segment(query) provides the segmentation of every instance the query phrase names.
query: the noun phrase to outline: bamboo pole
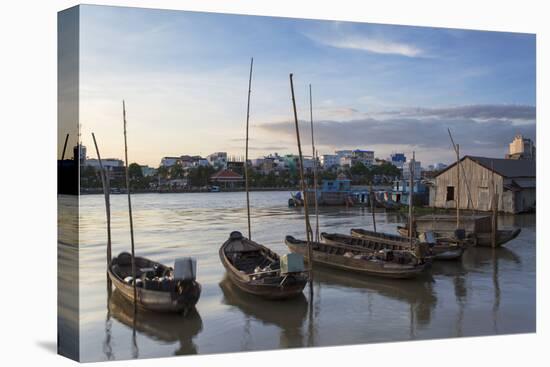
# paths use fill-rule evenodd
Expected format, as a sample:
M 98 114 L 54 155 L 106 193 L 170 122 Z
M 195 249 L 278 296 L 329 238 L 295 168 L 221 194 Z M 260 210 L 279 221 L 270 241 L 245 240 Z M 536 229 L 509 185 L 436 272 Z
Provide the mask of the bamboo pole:
M 410 175 L 409 182 L 409 232 L 408 230 L 409 238 L 409 242 L 412 249 L 413 241 L 413 204 L 414 186 L 414 182 L 415 160 L 415 152 L 413 152 L 413 157 L 410 163 L 409 174 Z
M 134 239 L 133 222 L 130 190 L 129 175 L 128 153 L 127 144 L 127 135 L 126 124 L 127 126 L 126 118 L 125 103 L 123 99 L 123 118 L 124 134 L 125 156 L 125 170 L 128 205 L 129 219 L 130 229 L 131 247 L 132 269 L 133 286 L 134 306 L 134 312 L 138 311 L 137 310 L 137 296 L 136 275 L 135 252 Z
M 62 153 L 61 160 L 62 161 L 63 161 L 65 156 L 66 150 L 67 145 L 69 137 L 69 133 L 67 133 L 65 139 Z
M 492 226 L 491 241 L 492 248 L 496 248 L 497 242 L 497 232 L 498 200 L 498 195 L 495 184 L 494 175 L 494 165 L 495 164 L 491 163 L 491 173 L 492 201 L 491 199 L 492 207 L 492 213 L 491 222 Z
M 310 83 L 309 86 L 309 91 L 310 113 L 311 134 L 312 150 L 312 154 L 314 162 L 313 171 L 313 175 L 314 185 L 313 183 L 314 191 L 314 203 L 316 220 L 315 237 L 315 241 L 318 242 L 319 240 L 319 218 L 318 201 L 317 194 L 318 196 L 317 175 L 317 158 L 314 141 L 313 115 L 312 112 L 312 88 Z
M 457 169 L 457 183 L 456 204 L 456 226 L 458 230 L 460 227 L 460 156 L 459 151 L 460 147 L 459 144 L 456 144 Z
M 467 205 L 468 210 L 470 207 L 471 203 L 473 208 L 473 201 L 471 195 L 471 193 L 468 180 L 466 176 L 465 171 L 462 166 L 462 162 L 458 161 L 461 168 L 460 172 L 465 183 L 466 188 L 467 192 L 467 200 L 468 198 Z M 458 149 L 458 145 L 456 144 L 455 143 L 451 133 L 450 129 L 448 129 L 449 136 L 453 146 L 453 148 L 456 154 L 459 154 Z M 473 216 L 473 211 L 472 214 Z
M 244 164 L 245 182 L 247 210 L 248 234 L 248 238 L 251 239 L 251 227 L 250 206 L 249 191 L 248 168 L 249 132 L 250 103 L 251 91 L 251 85 L 253 66 L 253 58 L 251 58 L 249 79 L 248 88 L 247 110 L 246 125 L 246 137 L 245 160 Z
M 318 204 L 317 200 L 315 201 L 317 202 L 315 203 L 316 207 L 316 226 L 315 241 L 318 242 L 320 241 L 320 234 L 319 215 Z M 316 155 L 315 164 L 316 166 L 319 161 L 318 151 L 316 151 Z M 315 178 L 316 183 L 317 182 L 317 178 Z M 317 187 L 316 192 L 318 189 Z M 317 198 L 317 194 L 316 197 Z
M 294 116 L 298 150 L 299 154 L 299 159 L 300 165 L 299 169 L 300 175 L 301 190 L 303 194 L 304 206 L 305 219 L 306 235 L 308 246 L 308 260 L 310 271 L 309 270 L 310 275 L 309 279 L 310 285 L 310 293 L 313 294 L 313 266 L 312 245 L 311 241 L 312 233 L 310 222 L 309 220 L 308 203 L 306 192 L 306 186 L 304 177 L 303 164 L 303 157 L 301 147 L 299 128 L 295 98 L 293 82 L 293 75 L 291 72 L 289 76 L 290 81 L 293 109 Z
M 100 168 L 102 184 L 105 198 L 106 213 L 107 233 L 107 267 L 109 267 L 111 263 L 112 256 L 111 235 L 111 223 L 110 200 L 110 195 L 109 178 L 107 172 L 103 166 L 100 154 L 94 133 L 92 133 L 93 140 Z
M 369 199 L 371 206 L 372 218 L 373 222 L 373 226 L 374 232 L 377 232 L 376 226 L 375 213 L 375 197 L 374 192 L 372 188 L 372 184 L 371 182 L 370 191 L 370 195 Z

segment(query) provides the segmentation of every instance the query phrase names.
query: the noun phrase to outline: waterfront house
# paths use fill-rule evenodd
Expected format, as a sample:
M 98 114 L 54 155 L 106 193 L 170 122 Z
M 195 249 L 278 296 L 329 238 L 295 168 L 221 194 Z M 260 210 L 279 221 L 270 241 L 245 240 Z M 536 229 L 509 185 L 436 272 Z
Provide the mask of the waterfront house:
M 233 188 L 242 186 L 244 180 L 243 176 L 237 173 L 230 170 L 225 169 L 213 174 L 210 178 L 210 182 L 216 185 L 224 188 L 228 188 L 232 189 Z
M 410 185 L 409 180 L 405 179 L 394 180 L 393 184 L 390 199 L 395 202 L 405 205 L 409 205 Z M 414 202 L 413 204 L 418 206 L 429 205 L 429 190 L 428 186 L 420 180 L 415 180 L 413 183 L 413 192 L 414 194 L 413 198 Z
M 457 196 L 457 183 L 460 182 L 460 208 L 482 211 L 491 211 L 494 193 L 498 193 L 498 210 L 507 213 L 516 213 L 534 210 L 536 201 L 536 167 L 535 160 L 526 160 L 503 159 L 469 156 L 464 156 L 460 161 L 460 168 L 464 174 L 460 173 L 460 180 L 458 180 L 456 162 L 440 172 L 434 179 L 434 184 L 430 189 L 430 206 L 438 208 L 456 208 Z

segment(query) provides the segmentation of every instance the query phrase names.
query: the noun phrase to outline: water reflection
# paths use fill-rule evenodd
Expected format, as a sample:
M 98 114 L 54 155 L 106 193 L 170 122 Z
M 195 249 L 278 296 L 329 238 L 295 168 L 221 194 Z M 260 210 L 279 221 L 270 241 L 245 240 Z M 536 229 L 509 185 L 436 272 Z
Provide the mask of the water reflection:
M 222 303 L 238 308 L 245 315 L 246 319 L 244 328 L 245 336 L 250 326 L 250 317 L 263 323 L 276 325 L 281 329 L 280 338 L 280 347 L 303 347 L 303 339 L 302 326 L 308 312 L 308 302 L 303 293 L 299 296 L 288 300 L 280 301 L 275 301 L 267 300 L 243 292 L 239 289 L 226 277 L 219 283 L 223 295 Z
M 411 318 L 411 334 L 418 325 L 426 325 L 430 323 L 432 313 L 436 306 L 437 302 L 437 298 L 433 288 L 433 279 L 428 276 L 417 279 L 402 281 L 372 277 L 351 276 L 346 272 L 334 269 L 324 268 L 314 269 L 314 280 L 319 283 L 319 287 L 322 292 L 323 287 L 334 287 L 351 288 L 355 291 L 367 293 L 368 294 L 373 293 L 402 302 L 406 303 L 410 305 L 409 309 Z
M 139 310 L 135 315 L 133 305 L 121 295 L 119 291 L 114 290 L 109 300 L 108 314 L 105 328 L 106 336 L 103 350 L 104 349 L 107 359 L 113 359 L 111 341 L 112 343 L 110 316 L 121 323 L 132 329 L 132 354 L 134 358 L 139 358 L 139 347 L 137 341 L 137 333 L 148 336 L 154 340 L 168 343 L 179 342 L 179 348 L 175 351 L 175 355 L 198 354 L 197 346 L 193 343 L 193 338 L 202 331 L 203 325 L 200 315 L 196 309 L 189 312 L 185 317 L 179 314 L 157 313 L 151 312 L 144 310 Z

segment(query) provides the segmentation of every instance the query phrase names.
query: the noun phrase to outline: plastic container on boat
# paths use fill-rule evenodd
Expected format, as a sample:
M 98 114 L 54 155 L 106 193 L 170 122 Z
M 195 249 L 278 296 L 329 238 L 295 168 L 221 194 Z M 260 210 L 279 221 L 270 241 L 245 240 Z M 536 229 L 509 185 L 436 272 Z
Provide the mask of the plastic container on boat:
M 174 267 L 174 280 L 196 280 L 196 274 L 197 262 L 195 258 L 189 257 L 182 257 L 184 258 L 179 258 L 175 260 Z
M 280 264 L 281 274 L 291 273 L 296 272 L 302 272 L 305 270 L 304 263 L 304 257 L 300 254 L 294 253 L 290 253 L 285 255 L 281 256 L 280 260 Z

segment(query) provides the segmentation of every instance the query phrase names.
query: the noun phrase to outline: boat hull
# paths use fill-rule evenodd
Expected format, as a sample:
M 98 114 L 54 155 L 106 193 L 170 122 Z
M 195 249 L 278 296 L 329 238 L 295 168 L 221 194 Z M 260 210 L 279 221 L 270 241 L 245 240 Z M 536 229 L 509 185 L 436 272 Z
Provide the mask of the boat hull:
M 231 237 L 220 247 L 219 254 L 220 259 L 227 273 L 229 280 L 244 292 L 258 296 L 266 299 L 279 300 L 291 298 L 299 296 L 302 292 L 310 277 L 305 272 L 299 273 L 292 273 L 285 275 L 279 275 L 273 278 L 277 281 L 271 282 L 264 282 L 261 280 L 254 280 L 247 274 L 235 268 L 228 258 L 225 251 L 232 241 L 244 241 L 250 246 L 254 246 L 263 251 L 271 257 L 275 259 L 279 259 L 278 255 L 266 247 L 244 238 L 233 239 Z
M 408 279 L 417 277 L 424 272 L 427 264 L 407 265 L 394 264 L 382 262 L 374 262 L 356 259 L 340 255 L 331 254 L 326 252 L 318 251 L 313 249 L 313 263 L 328 267 L 349 271 L 360 274 L 379 277 L 399 279 Z M 286 237 L 285 242 L 291 252 L 302 254 L 307 259 L 307 254 L 308 250 L 306 242 Z M 324 246 L 327 244 L 318 243 L 319 246 Z
M 429 248 L 432 255 L 432 260 L 443 260 L 447 261 L 460 259 L 463 254 L 465 250 L 465 247 L 461 245 L 442 243 L 438 243 L 433 246 Z M 362 233 L 361 230 L 356 229 L 352 229 L 351 232 L 352 236 L 365 239 L 369 239 L 370 237 Z M 403 238 L 408 238 L 408 229 L 405 227 L 397 226 L 398 232 Z M 411 249 L 410 245 L 407 246 L 407 243 L 404 243 L 405 248 Z
M 156 312 L 185 312 L 194 307 L 200 298 L 201 290 L 201 286 L 197 281 L 192 281 L 184 294 L 178 295 L 172 294 L 175 292 L 151 290 L 140 287 L 136 287 L 136 293 L 137 299 L 135 303 L 140 308 Z M 113 271 L 112 266 L 108 267 L 108 276 L 111 281 L 113 286 L 119 291 L 121 295 L 129 301 L 134 303 L 134 288 L 132 284 L 128 284 Z M 151 264 L 156 262 L 143 258 L 136 258 L 136 263 L 145 261 Z
M 492 233 L 478 233 L 476 234 L 469 234 L 466 240 L 468 243 L 483 247 L 492 247 Z M 499 247 L 514 239 L 521 233 L 521 229 L 519 228 L 512 230 L 497 230 L 497 241 L 496 246 Z M 406 227 L 398 226 L 397 229 L 398 233 L 402 236 L 408 236 L 408 230 Z M 445 233 L 434 231 L 436 237 L 441 237 L 445 235 Z M 452 232 L 447 235 L 451 236 Z

